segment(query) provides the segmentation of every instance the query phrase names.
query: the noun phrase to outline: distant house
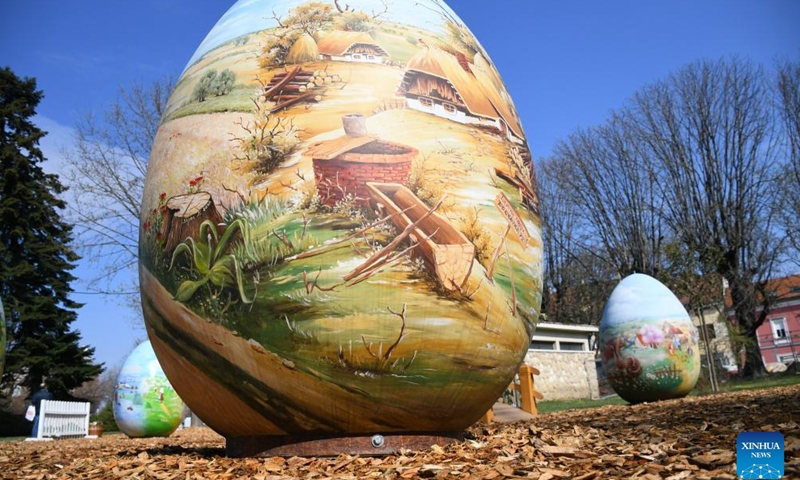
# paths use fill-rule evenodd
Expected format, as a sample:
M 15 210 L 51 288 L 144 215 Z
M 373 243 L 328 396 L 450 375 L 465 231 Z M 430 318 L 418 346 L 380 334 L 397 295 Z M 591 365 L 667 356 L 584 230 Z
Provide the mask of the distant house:
M 767 293 L 771 298 L 771 304 L 766 320 L 757 330 L 757 339 L 765 365 L 774 364 L 787 364 L 800 361 L 800 275 L 795 275 L 774 280 L 767 283 L 766 288 Z M 762 310 L 757 309 L 757 315 Z
M 520 144 L 524 143 L 524 135 L 518 118 L 514 111 L 506 94 L 498 87 L 501 83 L 488 69 L 469 63 L 463 55 L 459 57 L 434 47 L 425 45 L 407 64 L 404 76 L 398 89 L 398 94 L 406 97 L 409 108 L 439 116 L 459 123 L 480 125 L 495 128 L 510 140 Z
M 690 316 L 694 325 L 698 331 L 699 347 L 701 358 L 701 363 L 706 369 L 708 364 L 706 357 L 710 352 L 712 363 L 721 379 L 736 373 L 738 369 L 737 357 L 732 342 L 725 317 L 722 313 L 721 306 L 710 306 L 699 311 L 689 311 Z M 705 369 L 701 375 L 707 375 Z
M 356 62 L 382 64 L 388 59 L 389 55 L 368 33 L 364 32 L 337 31 L 329 32 L 317 42 L 317 47 L 320 59 L 330 61 Z
M 787 364 L 793 361 L 800 361 L 800 274 L 768 281 L 765 289 L 770 297 L 770 306 L 766 321 L 755 331 L 764 364 L 768 367 L 778 364 Z M 730 373 L 735 373 L 742 362 L 735 351 L 728 333 L 728 324 L 735 324 L 736 321 L 729 290 L 725 287 L 725 306 L 710 307 L 703 310 L 703 318 L 697 315 L 692 316 L 694 324 L 698 329 L 701 343 L 707 339 L 716 368 L 726 370 Z M 758 305 L 756 312 L 757 317 L 761 312 L 764 305 Z M 701 345 L 701 355 L 706 356 L 706 347 Z M 763 299 L 758 299 L 759 304 L 763 304 Z

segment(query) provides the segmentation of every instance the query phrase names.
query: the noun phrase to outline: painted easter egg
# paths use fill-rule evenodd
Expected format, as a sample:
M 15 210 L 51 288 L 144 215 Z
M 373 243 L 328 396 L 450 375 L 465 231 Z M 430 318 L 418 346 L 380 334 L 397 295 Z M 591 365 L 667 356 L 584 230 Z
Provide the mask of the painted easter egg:
M 693 389 L 698 379 L 700 368 L 700 356 L 698 344 L 698 334 L 686 310 L 676 296 L 663 284 L 650 276 L 642 274 L 634 274 L 625 278 L 615 287 L 604 308 L 599 331 L 603 367 L 611 387 L 626 401 L 633 403 L 683 397 Z
M 119 429 L 130 437 L 161 437 L 168 436 L 176 430 L 182 420 L 183 403 L 169 382 L 161 367 L 150 342 L 146 341 L 138 345 L 125 360 L 116 381 L 114 395 L 113 414 Z
M 541 303 L 542 254 L 538 202 L 529 148 L 517 113 L 494 64 L 470 31 L 441 0 L 381 0 L 325 1 L 252 0 L 236 2 L 209 33 L 187 65 L 170 98 L 151 153 L 144 194 L 140 241 L 140 280 L 147 332 L 171 383 L 195 414 L 228 439 L 228 452 L 237 451 L 237 439 L 264 437 L 288 442 L 299 437 L 360 437 L 459 432 L 482 416 L 508 384 L 527 349 Z

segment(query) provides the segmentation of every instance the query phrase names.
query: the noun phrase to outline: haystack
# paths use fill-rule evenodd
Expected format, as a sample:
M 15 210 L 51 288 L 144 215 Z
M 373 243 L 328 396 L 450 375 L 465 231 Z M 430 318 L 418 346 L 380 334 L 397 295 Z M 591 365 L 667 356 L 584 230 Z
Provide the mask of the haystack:
M 286 62 L 296 64 L 318 60 L 319 56 L 318 46 L 314 39 L 307 33 L 303 33 L 295 42 L 290 49 L 286 58 Z

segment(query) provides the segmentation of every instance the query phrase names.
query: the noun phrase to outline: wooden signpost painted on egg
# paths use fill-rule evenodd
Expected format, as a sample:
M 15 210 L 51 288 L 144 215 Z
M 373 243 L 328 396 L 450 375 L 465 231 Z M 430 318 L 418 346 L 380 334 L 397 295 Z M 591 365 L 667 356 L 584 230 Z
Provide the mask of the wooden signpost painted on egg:
M 506 196 L 501 191 L 494 200 L 494 204 L 508 222 L 508 224 L 502 236 L 501 240 L 494 253 L 486 274 L 489 279 L 493 279 L 493 271 L 501 250 L 505 245 L 505 240 L 510 230 L 513 230 L 516 235 L 523 245 L 527 245 L 530 239 L 530 235 L 525 226 L 523 221 L 514 208 Z M 509 275 L 511 283 L 512 297 L 512 312 L 516 317 L 516 291 L 513 278 L 513 267 L 506 247 L 506 254 L 509 260 Z
M 519 239 L 523 245 L 527 245 L 530 239 L 530 235 L 525 226 L 523 221 L 514 208 L 506 196 L 501 191 L 497 196 L 493 202 L 508 223 L 500 242 L 495 251 L 485 276 L 491 279 L 493 276 L 493 272 L 495 264 L 505 243 L 505 240 L 510 230 L 513 230 L 515 234 Z

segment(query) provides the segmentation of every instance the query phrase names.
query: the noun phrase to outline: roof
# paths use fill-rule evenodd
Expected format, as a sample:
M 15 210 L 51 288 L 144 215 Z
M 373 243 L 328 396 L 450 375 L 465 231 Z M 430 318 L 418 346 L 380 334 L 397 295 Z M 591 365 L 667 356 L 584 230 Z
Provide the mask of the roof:
M 771 297 L 773 302 L 780 302 L 800 298 L 800 275 L 789 276 L 767 281 L 764 290 Z M 757 300 L 763 303 L 761 292 L 757 292 Z M 726 302 L 730 300 L 730 296 L 729 289 L 726 289 Z M 733 304 L 731 302 L 729 306 Z
M 354 32 L 334 30 L 327 34 L 316 43 L 320 54 L 340 56 L 345 53 L 356 44 L 367 44 L 375 47 L 382 52 L 383 55 L 389 55 L 367 32 Z
M 552 330 L 575 332 L 580 332 L 595 333 L 599 331 L 599 327 L 592 325 L 584 325 L 566 324 L 552 323 L 540 322 L 536 324 L 536 334 L 543 330 L 554 331 Z
M 362 146 L 376 141 L 378 137 L 364 135 L 360 136 L 355 136 L 345 135 L 335 139 L 314 143 L 309 146 L 305 154 L 306 156 L 310 156 L 317 159 L 328 160 L 332 159 L 344 153 Z
M 434 47 L 426 46 L 410 59 L 406 67 L 406 76 L 410 73 L 421 73 L 437 77 L 449 82 L 461 98 L 469 112 L 474 115 L 494 119 L 502 118 L 518 138 L 525 138 L 521 126 L 508 102 L 504 100 L 502 94 L 485 68 L 470 68 L 471 73 L 466 71 L 455 56 L 451 54 Z
M 800 275 L 792 275 L 767 281 L 764 289 L 772 298 L 772 304 L 783 302 L 791 300 L 800 299 Z M 725 307 L 729 308 L 733 308 L 733 302 L 730 288 L 726 281 L 724 285 L 725 303 Z M 761 309 L 763 305 L 763 297 L 760 291 L 756 291 L 757 310 Z
M 800 275 L 794 275 L 785 277 L 767 282 L 767 292 L 774 292 L 778 299 L 784 299 L 796 297 L 800 297 Z
M 494 79 L 492 73 L 488 70 L 480 68 L 473 68 L 472 70 L 482 89 L 493 106 L 517 137 L 524 138 L 520 121 L 506 92 L 505 96 L 496 86 L 497 83 L 502 82 L 499 78 Z

